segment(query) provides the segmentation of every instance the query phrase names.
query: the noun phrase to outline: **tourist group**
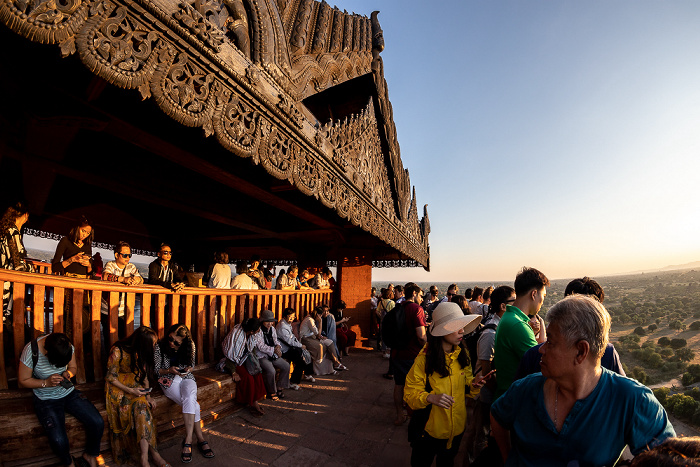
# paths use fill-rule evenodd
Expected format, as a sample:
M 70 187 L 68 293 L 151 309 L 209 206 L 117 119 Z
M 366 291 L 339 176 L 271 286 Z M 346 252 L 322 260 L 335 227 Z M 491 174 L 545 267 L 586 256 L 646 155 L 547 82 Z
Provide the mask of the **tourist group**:
M 150 394 L 157 385 L 169 399 L 182 406 L 185 434 L 182 444 L 181 461 L 187 463 L 192 460 L 194 440 L 201 455 L 208 459 L 216 456 L 202 433 L 196 381 L 193 373 L 196 351 L 190 330 L 183 324 L 173 324 L 159 340 L 157 333 L 147 326 L 141 326 L 111 347 L 106 365 L 105 401 L 113 459 L 119 464 L 138 460 L 142 466 L 149 466 L 149 457 L 157 466 L 168 466 L 156 448 L 156 427 L 152 412 L 156 403 Z M 249 318 L 234 326 L 221 344 L 224 356 L 216 368 L 230 374 L 236 383 L 236 402 L 247 404 L 253 415 L 262 416 L 265 410 L 258 403 L 263 398 L 277 400 L 284 397 L 284 389 L 298 390 L 302 378 L 309 383 L 315 383 L 314 375 L 336 374 L 349 369 L 340 361 L 357 338 L 347 325 L 348 318 L 343 316 L 346 304 L 337 300 L 332 309 L 326 304 L 316 306 L 298 325 L 294 308 L 285 308 L 278 323 L 272 311 L 263 310 L 258 317 Z M 52 333 L 32 340 L 22 351 L 18 373 L 18 386 L 33 389 L 35 411 L 54 452 L 65 465 L 97 465 L 104 428 L 104 420 L 94 405 L 83 396 L 73 382 L 77 367 L 69 330 L 65 333 Z M 127 242 L 119 242 L 114 249 L 115 259 L 102 267 L 100 259 L 92 255 L 93 228 L 84 217 L 58 244 L 52 264 L 53 271 L 71 277 L 85 278 L 99 276 L 103 280 L 138 286 L 145 280 L 131 261 L 131 248 Z M 33 272 L 32 263 L 28 260 L 20 231 L 30 215 L 21 203 L 7 209 L 0 222 L 0 268 Z M 233 278 L 226 253 L 218 253 L 206 276 L 208 287 L 243 289 L 271 288 L 272 271 L 259 269 L 261 259 L 253 257 L 250 265 L 242 261 L 236 267 L 238 274 Z M 172 250 L 169 244 L 161 244 L 157 258 L 149 266 L 148 283 L 165 287 L 178 293 L 185 285 L 182 272 L 172 260 Z M 312 278 L 306 270 L 299 276 L 297 266 L 290 266 L 286 273 L 281 271 L 276 282 L 277 290 L 329 289 L 334 285 L 331 271 L 325 267 Z M 85 425 L 86 436 L 85 451 L 80 458 L 72 458 L 64 423 L 65 413 L 70 413 Z M 5 281 L 3 292 L 3 323 L 9 327 L 12 315 L 12 284 Z M 119 307 L 119 335 L 125 336 L 126 330 L 123 293 Z M 108 304 L 102 302 L 102 329 L 109 329 Z

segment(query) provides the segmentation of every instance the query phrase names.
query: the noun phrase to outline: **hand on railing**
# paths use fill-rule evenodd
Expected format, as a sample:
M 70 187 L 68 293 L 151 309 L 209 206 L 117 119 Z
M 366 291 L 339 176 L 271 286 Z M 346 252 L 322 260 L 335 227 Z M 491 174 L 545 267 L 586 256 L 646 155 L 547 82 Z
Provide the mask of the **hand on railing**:
M 183 283 L 172 283 L 171 286 L 173 291 L 177 293 L 181 291 L 185 288 L 185 284 Z

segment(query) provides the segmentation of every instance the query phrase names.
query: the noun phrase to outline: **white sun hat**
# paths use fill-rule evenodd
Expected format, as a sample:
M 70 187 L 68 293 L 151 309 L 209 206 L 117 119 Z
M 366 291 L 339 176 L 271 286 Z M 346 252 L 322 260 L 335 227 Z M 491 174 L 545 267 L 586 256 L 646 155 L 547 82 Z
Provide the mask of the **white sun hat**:
M 434 336 L 444 336 L 452 333 L 464 328 L 464 334 L 468 334 L 477 328 L 481 320 L 481 315 L 475 314 L 464 315 L 463 311 L 457 303 L 451 302 L 441 302 L 434 311 L 432 316 L 433 320 L 430 326 L 430 333 Z

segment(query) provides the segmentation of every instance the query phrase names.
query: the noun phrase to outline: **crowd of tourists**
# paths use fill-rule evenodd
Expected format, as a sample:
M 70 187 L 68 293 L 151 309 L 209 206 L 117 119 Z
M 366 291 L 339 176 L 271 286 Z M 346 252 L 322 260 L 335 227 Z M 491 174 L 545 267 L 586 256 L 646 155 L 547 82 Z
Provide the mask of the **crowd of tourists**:
M 544 319 L 539 314 L 550 283 L 543 273 L 533 268 L 522 268 L 512 286 L 467 289 L 463 295 L 456 284 L 451 284 L 442 298 L 436 286 L 431 286 L 426 297 L 415 283 L 372 290 L 373 331 L 377 334 L 377 348 L 389 361 L 389 371 L 383 376 L 394 381 L 395 425 L 402 425 L 409 419 L 408 436 L 412 449 L 411 466 L 452 466 L 461 444 L 466 452 L 463 465 L 484 466 L 613 466 L 619 460 L 626 445 L 635 457 L 631 465 L 643 465 L 643 459 L 657 459 L 675 439 L 675 432 L 664 409 L 648 388 L 625 375 L 618 353 L 609 341 L 610 317 L 604 305 L 605 293 L 597 282 L 587 277 L 570 281 L 564 298 L 549 308 Z
M 111 347 L 106 365 L 105 402 L 112 455 L 118 464 L 136 461 L 147 467 L 151 459 L 158 467 L 171 465 L 158 453 L 156 442 L 156 422 L 152 413 L 157 404 L 152 392 L 157 386 L 169 399 L 181 406 L 185 435 L 182 443 L 181 462 L 191 463 L 193 443 L 206 459 L 215 456 L 202 431 L 200 407 L 197 401 L 197 385 L 194 373 L 196 350 L 190 331 L 185 324 L 174 324 L 160 341 L 153 329 L 143 325 Z M 327 304 L 316 306 L 299 324 L 294 308 L 285 308 L 278 323 L 272 311 L 267 310 L 234 326 L 221 344 L 224 355 L 217 368 L 230 374 L 236 383 L 236 402 L 247 404 L 254 415 L 262 416 L 265 412 L 258 402 L 263 398 L 278 400 L 284 397 L 284 389 L 299 390 L 301 380 L 315 384 L 314 375 L 334 375 L 349 369 L 341 361 L 358 336 L 347 326 L 348 318 L 343 316 L 346 306 L 343 301 L 337 301 L 332 308 Z M 67 328 L 66 333 L 54 332 L 31 341 L 22 350 L 18 372 L 18 386 L 33 389 L 35 411 L 53 451 L 65 466 L 84 465 L 97 466 L 101 440 L 104 433 L 104 420 L 93 404 L 75 387 L 76 361 L 70 337 L 72 330 Z M 145 282 L 180 292 L 185 286 L 183 271 L 172 260 L 172 249 L 168 243 L 162 244 L 145 280 L 132 262 L 131 245 L 120 241 L 114 248 L 115 259 L 103 265 L 99 254 L 93 256 L 94 227 L 82 217 L 57 246 L 51 267 L 54 273 L 76 278 L 97 278 L 135 287 Z M 237 275 L 233 276 L 226 253 L 216 253 L 216 263 L 209 268 L 204 281 L 210 288 L 271 289 L 275 269 L 260 269 L 260 257 L 253 257 L 251 263 L 239 262 L 236 267 Z M 20 203 L 7 209 L 0 222 L 0 268 L 34 272 L 32 262 L 28 260 L 21 233 L 29 215 L 24 205 Z M 300 275 L 295 265 L 279 272 L 275 286 L 279 290 L 331 289 L 335 284 L 330 269 L 325 267 L 312 277 L 306 269 Z M 65 425 L 65 413 L 71 414 L 84 425 L 86 433 L 85 450 L 80 458 L 71 457 Z M 5 281 L 3 291 L 3 326 L 10 326 L 12 313 L 12 284 Z M 118 313 L 119 335 L 126 336 L 125 294 L 120 294 Z M 109 304 L 102 300 L 102 329 L 109 329 Z M 66 310 L 72 310 L 71 295 L 66 293 Z

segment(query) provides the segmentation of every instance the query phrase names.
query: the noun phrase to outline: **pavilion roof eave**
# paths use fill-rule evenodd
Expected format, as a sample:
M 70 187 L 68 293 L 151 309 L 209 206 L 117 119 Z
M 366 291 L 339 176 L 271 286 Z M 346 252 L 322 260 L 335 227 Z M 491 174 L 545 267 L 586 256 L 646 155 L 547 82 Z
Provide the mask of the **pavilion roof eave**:
M 221 146 L 239 157 L 248 158 L 277 179 L 287 181 L 303 194 L 315 198 L 338 215 L 383 242 L 401 255 L 429 268 L 427 208 L 423 220 L 418 219 L 415 196 L 410 197 L 408 175 L 402 168 L 391 114 L 381 110 L 382 121 L 378 123 L 372 110 L 320 128 L 308 118 L 308 111 L 297 101 L 310 93 L 293 87 L 294 64 L 307 63 L 296 74 L 316 83 L 316 90 L 332 85 L 332 80 L 318 77 L 323 39 L 314 32 L 311 49 L 295 49 L 293 34 L 277 54 L 291 54 L 290 69 L 285 69 L 285 63 L 255 59 L 255 50 L 264 50 L 263 36 L 254 34 L 249 57 L 221 29 L 218 33 L 190 4 L 171 1 L 77 0 L 49 24 L 28 5 L 18 0 L 9 0 L 0 4 L 0 20 L 12 30 L 35 42 L 59 45 L 64 56 L 76 53 L 92 73 L 119 87 L 138 90 L 143 98 L 152 98 L 164 113 L 185 126 L 202 128 L 206 136 L 214 136 Z M 352 16 L 350 22 L 359 33 L 344 56 L 350 62 L 355 61 L 357 73 L 369 73 L 369 64 L 378 61 L 372 55 L 370 33 L 374 27 L 367 18 Z M 277 15 L 267 12 L 269 24 L 297 25 L 287 10 Z M 380 85 L 378 106 L 385 110 L 388 97 L 382 70 L 374 71 Z M 385 154 L 376 131 L 379 124 L 388 129 L 389 155 Z M 208 33 L 195 34 L 187 17 L 208 26 Z M 328 17 L 326 3 L 311 2 L 311 8 Z M 326 72 L 342 69 L 327 63 Z M 304 59 L 299 56 L 312 55 L 319 60 Z M 115 32 L 111 24 L 118 24 L 121 30 Z M 127 49 L 128 53 L 118 53 L 118 47 Z M 371 149 L 362 153 L 360 147 Z

